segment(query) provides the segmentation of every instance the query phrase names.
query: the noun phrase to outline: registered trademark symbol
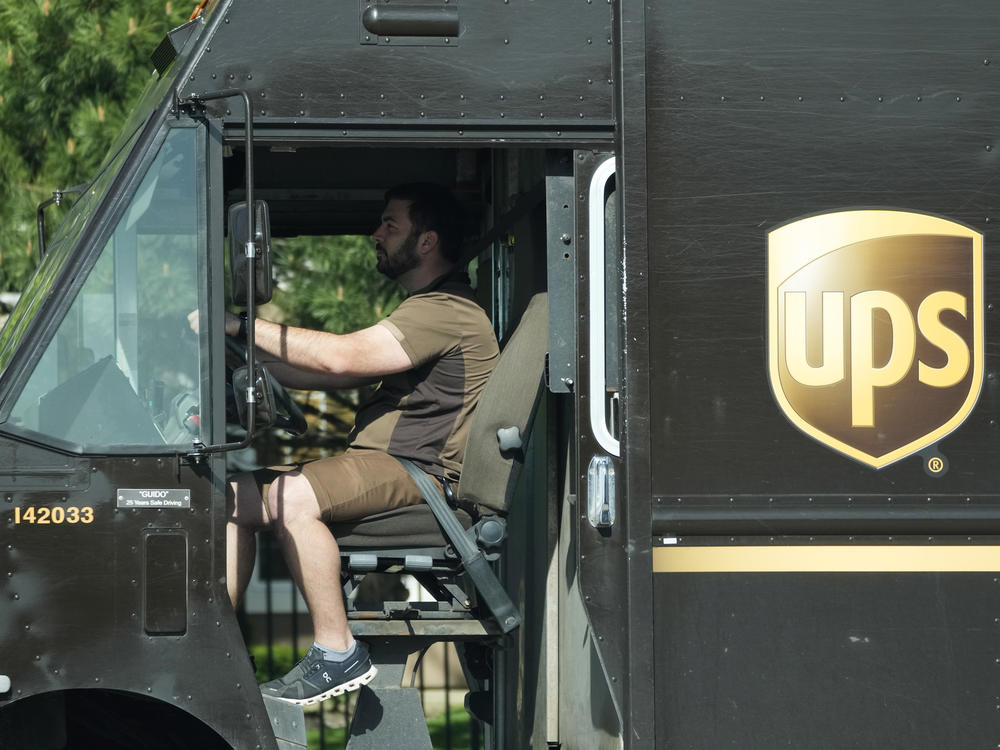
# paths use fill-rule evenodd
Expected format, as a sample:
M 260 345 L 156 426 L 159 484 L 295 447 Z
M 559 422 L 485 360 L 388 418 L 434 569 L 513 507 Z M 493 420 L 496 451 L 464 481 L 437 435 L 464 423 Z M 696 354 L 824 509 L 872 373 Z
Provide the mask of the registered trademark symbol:
M 934 456 L 929 459 L 927 463 L 927 467 L 930 472 L 934 474 L 939 474 L 944 470 L 945 464 L 942 458 L 938 456 Z

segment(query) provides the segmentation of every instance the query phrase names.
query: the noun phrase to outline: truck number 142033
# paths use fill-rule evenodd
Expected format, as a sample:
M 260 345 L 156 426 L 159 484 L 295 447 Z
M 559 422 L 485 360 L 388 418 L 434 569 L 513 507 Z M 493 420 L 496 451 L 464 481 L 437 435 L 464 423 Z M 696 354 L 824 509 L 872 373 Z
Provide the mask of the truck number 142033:
M 57 506 L 28 506 L 24 507 L 18 506 L 14 508 L 14 524 L 33 524 L 38 525 L 61 524 L 92 523 L 94 519 L 94 509 L 89 506 L 78 507 L 74 506 L 67 507 Z

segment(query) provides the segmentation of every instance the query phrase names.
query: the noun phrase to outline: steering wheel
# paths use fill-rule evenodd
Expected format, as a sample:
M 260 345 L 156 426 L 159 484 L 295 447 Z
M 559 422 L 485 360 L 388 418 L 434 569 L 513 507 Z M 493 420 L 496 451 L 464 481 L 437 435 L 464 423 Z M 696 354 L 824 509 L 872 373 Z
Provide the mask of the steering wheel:
M 305 417 L 299 406 L 284 387 L 268 372 L 266 366 L 260 366 L 273 393 L 276 410 L 275 426 L 297 436 L 306 433 L 308 426 Z M 227 355 L 226 372 L 226 407 L 227 423 L 240 424 L 233 382 L 234 367 L 229 364 L 230 359 Z M 243 364 L 247 362 L 246 349 L 236 337 L 226 335 L 224 340 L 227 353 Z

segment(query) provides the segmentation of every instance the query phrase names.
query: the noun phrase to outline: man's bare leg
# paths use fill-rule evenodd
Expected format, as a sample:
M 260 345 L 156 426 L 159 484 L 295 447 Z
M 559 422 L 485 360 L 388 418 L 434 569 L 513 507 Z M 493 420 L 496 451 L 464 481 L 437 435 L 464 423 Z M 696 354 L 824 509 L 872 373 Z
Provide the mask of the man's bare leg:
M 336 539 L 321 519 L 319 504 L 309 482 L 300 473 L 294 472 L 279 477 L 271 486 L 268 499 L 273 531 L 281 547 L 291 575 L 306 600 L 313 623 L 315 641 L 329 649 L 340 651 L 347 651 L 354 642 L 348 623 L 340 588 L 340 554 Z
M 292 577 L 305 598 L 313 621 L 315 642 L 300 661 L 284 676 L 261 684 L 263 696 L 301 705 L 313 704 L 369 684 L 379 671 L 373 665 L 366 645 L 355 641 L 349 629 L 340 587 L 340 563 L 339 548 L 332 534 L 321 519 L 319 505 L 309 482 L 299 472 L 289 472 L 278 477 L 269 487 L 267 500 L 257 503 L 264 523 L 272 529 L 280 545 Z M 246 585 L 254 558 L 246 551 L 253 542 L 254 502 L 241 499 L 234 503 L 230 521 L 229 537 L 232 548 L 227 557 L 234 583 L 231 594 L 238 599 Z M 243 486 L 238 478 L 233 487 L 233 495 L 239 499 Z M 242 498 L 253 497 L 244 492 Z
M 251 578 L 256 556 L 256 533 L 268 526 L 268 520 L 257 484 L 252 475 L 243 474 L 235 477 L 227 486 L 226 572 L 227 580 L 227 591 L 234 607 L 239 604 Z

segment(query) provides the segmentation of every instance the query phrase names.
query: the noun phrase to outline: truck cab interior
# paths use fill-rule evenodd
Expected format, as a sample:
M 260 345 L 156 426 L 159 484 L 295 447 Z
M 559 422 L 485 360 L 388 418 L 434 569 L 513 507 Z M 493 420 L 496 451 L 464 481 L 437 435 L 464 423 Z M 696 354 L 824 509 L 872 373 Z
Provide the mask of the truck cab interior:
M 378 648 L 379 676 L 360 697 L 353 720 L 390 740 L 392 728 L 377 717 L 390 712 L 397 722 L 422 722 L 419 694 L 403 687 L 412 676 L 413 657 L 437 642 L 454 642 L 470 692 L 469 710 L 492 725 L 498 684 L 505 677 L 493 659 L 493 646 L 522 624 L 523 598 L 515 605 L 500 579 L 540 578 L 524 564 L 526 547 L 546 534 L 544 457 L 547 447 L 545 419 L 535 420 L 542 391 L 548 336 L 545 164 L 569 163 L 570 154 L 528 150 L 457 149 L 400 147 L 390 148 L 268 145 L 256 148 L 254 196 L 268 205 L 272 236 L 369 234 L 382 209 L 384 191 L 393 184 L 429 180 L 452 188 L 466 211 L 466 251 L 481 304 L 490 313 L 504 351 L 475 415 L 462 477 L 450 506 L 431 485 L 424 492 L 427 503 L 332 527 L 341 549 L 343 589 L 354 634 Z M 367 574 L 386 573 L 410 575 L 429 596 L 430 601 L 392 600 L 360 603 L 357 592 Z M 227 204 L 245 200 L 241 153 L 234 147 L 225 167 Z M 527 462 L 526 488 L 518 479 Z

